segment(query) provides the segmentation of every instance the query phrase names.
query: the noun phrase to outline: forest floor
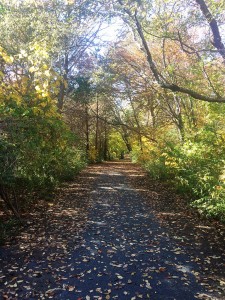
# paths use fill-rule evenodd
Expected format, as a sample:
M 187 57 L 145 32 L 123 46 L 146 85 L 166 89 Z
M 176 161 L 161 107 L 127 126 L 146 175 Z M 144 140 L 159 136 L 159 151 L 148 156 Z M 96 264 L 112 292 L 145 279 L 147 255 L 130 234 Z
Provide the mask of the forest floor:
M 113 299 L 153 299 L 157 300 L 182 299 L 225 299 L 225 227 L 216 221 L 208 221 L 202 218 L 187 206 L 187 201 L 174 193 L 168 186 L 150 179 L 141 168 L 127 161 L 118 161 L 89 166 L 72 182 L 61 187 L 52 199 L 40 201 L 28 214 L 23 216 L 25 224 L 14 237 L 9 238 L 0 249 L 0 298 L 5 299 L 72 299 L 76 300 Z

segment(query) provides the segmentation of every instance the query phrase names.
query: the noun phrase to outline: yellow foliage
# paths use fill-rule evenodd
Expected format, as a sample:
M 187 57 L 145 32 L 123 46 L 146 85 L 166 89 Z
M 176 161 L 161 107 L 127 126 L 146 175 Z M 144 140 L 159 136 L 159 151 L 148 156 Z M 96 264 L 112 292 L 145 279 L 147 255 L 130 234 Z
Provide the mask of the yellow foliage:
M 0 45 L 0 55 L 6 63 L 11 64 L 14 60 L 14 58 L 13 57 L 8 55 L 2 47 Z
M 9 76 L 5 77 L 4 71 L 0 73 L 0 78 L 2 79 L 0 82 L 0 100 L 3 107 L 7 108 L 7 113 L 11 113 L 16 112 L 16 108 L 21 107 L 29 113 L 30 111 L 35 115 L 43 114 L 47 117 L 60 117 L 57 108 L 57 102 L 51 96 L 56 94 L 61 80 L 57 73 L 52 70 L 50 65 L 45 61 L 48 56 L 46 42 L 40 43 L 35 42 L 26 50 L 20 49 L 19 55 L 15 56 L 15 75 L 14 72 L 14 65 L 12 66 L 9 81 Z M 13 62 L 13 58 L 8 55 L 4 49 L 0 46 L 0 55 L 4 61 L 8 64 Z M 25 72 L 18 73 L 17 64 L 25 63 L 29 72 L 33 74 L 33 76 L 24 76 Z
M 70 5 L 74 4 L 74 0 L 65 0 L 65 4 Z
M 20 51 L 19 58 L 23 58 L 24 56 L 24 58 L 28 56 L 28 54 L 25 50 L 21 49 Z
M 33 66 L 29 68 L 29 72 L 34 73 L 36 70 L 37 72 L 37 68 L 34 66 Z
M 47 106 L 47 102 L 42 102 L 41 101 L 40 106 L 44 108 L 45 107 Z
M 89 149 L 88 157 L 90 161 L 95 162 L 97 159 L 97 154 L 98 156 L 97 150 L 93 147 L 91 147 L 90 151 Z
M 47 70 L 44 72 L 45 76 L 50 77 L 50 75 L 51 75 L 49 70 Z
M 42 92 L 42 94 L 41 94 L 43 98 L 48 97 L 49 96 L 48 92 Z
M 39 107 L 33 107 L 32 110 L 35 115 L 38 115 L 42 112 Z
M 35 89 L 37 92 L 41 92 L 41 89 L 39 85 L 37 85 L 36 84 Z

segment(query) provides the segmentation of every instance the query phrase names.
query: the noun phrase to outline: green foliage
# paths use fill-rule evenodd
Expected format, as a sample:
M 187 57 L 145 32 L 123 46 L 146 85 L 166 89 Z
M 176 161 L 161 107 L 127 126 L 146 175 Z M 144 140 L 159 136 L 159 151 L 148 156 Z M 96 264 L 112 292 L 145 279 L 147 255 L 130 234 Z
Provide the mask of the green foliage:
M 132 162 L 137 163 L 135 162 L 141 161 L 141 151 L 140 146 L 135 144 L 135 145 L 132 146 L 132 150 L 131 155 Z
M 225 223 L 225 185 L 221 182 L 220 185 L 214 187 L 211 191 L 210 195 L 208 196 L 203 197 L 197 200 L 193 201 L 191 205 L 199 210 L 199 212 L 209 217 L 213 217 L 221 220 Z
M 75 145 L 76 139 L 65 124 L 61 116 L 57 112 L 55 102 L 50 99 L 45 99 L 34 93 L 23 96 L 14 96 L 11 92 L 10 99 L 6 92 L 5 96 L 0 98 L 0 113 L 2 117 L 1 123 L 0 152 L 0 195 L 4 199 L 6 204 L 14 213 L 18 218 L 18 213 L 21 207 L 25 205 L 30 195 L 34 192 L 42 195 L 54 189 L 62 180 L 71 180 L 74 176 L 85 164 L 81 153 Z M 3 89 L 1 97 L 5 91 Z
M 166 143 L 164 147 L 162 149 L 155 146 L 150 148 L 149 154 L 149 158 L 148 160 L 146 154 L 144 161 L 141 155 L 141 158 L 146 168 L 148 171 L 150 176 L 155 179 L 164 180 L 173 179 L 175 176 L 175 166 L 171 153 L 172 149 L 171 148 L 172 144 Z
M 182 144 L 178 144 L 166 142 L 164 145 L 152 148 L 149 152 L 149 159 L 144 164 L 150 175 L 152 177 L 156 179 L 165 180 L 172 182 L 178 192 L 188 195 L 194 201 L 192 205 L 198 208 L 200 212 L 217 218 L 223 219 L 225 218 L 224 185 L 224 181 L 222 176 L 224 169 L 225 150 L 224 146 L 223 139 L 212 126 L 205 126 L 203 129 Z
M 0 195 L 5 202 L 6 206 L 12 210 L 18 218 L 21 204 L 24 204 L 30 195 L 34 192 L 42 195 L 48 191 L 53 190 L 61 181 L 72 179 L 77 172 L 84 166 L 84 160 L 80 151 L 75 146 L 77 142 L 74 136 L 66 125 L 58 111 L 54 94 L 57 94 L 57 85 L 52 84 L 52 80 L 57 82 L 58 77 L 44 67 L 41 73 L 31 82 L 23 76 L 14 75 L 12 67 L 15 62 L 14 57 L 10 57 L 4 49 L 0 47 L 0 54 L 4 63 L 2 66 L 5 71 L 11 70 L 13 81 L 8 81 L 6 73 L 2 72 L 2 81 L 0 85 L 0 113 L 1 117 L 0 138 Z
M 112 130 L 109 137 L 109 143 L 108 148 L 109 146 L 110 159 L 120 159 L 122 154 L 126 152 L 126 146 L 122 138 L 120 133 L 115 130 Z
M 0 142 L 1 153 L 0 158 L 0 166 L 3 171 L 0 178 L 0 182 L 2 185 L 27 188 L 27 190 L 50 189 L 54 188 L 62 179 L 71 179 L 83 165 L 79 151 L 73 148 L 74 141 L 73 138 L 63 122 L 59 119 L 55 117 L 48 118 L 32 117 L 28 118 L 19 118 L 10 122 L 13 124 L 7 126 L 7 132 L 4 137 Z

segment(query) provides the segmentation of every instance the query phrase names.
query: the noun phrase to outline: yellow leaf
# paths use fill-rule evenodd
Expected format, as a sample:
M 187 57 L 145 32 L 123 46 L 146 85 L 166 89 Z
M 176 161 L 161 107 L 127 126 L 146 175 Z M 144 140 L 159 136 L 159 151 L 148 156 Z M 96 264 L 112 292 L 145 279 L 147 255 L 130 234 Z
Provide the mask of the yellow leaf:
M 33 107 L 33 109 L 32 109 L 34 114 L 39 114 L 40 113 L 40 109 L 37 107 Z
M 25 50 L 21 50 L 20 53 L 22 57 L 27 57 L 28 55 Z
M 47 89 L 45 88 L 47 88 L 49 84 L 48 81 L 45 81 L 43 85 L 43 88 Z
M 41 90 L 40 86 L 38 85 L 35 86 L 36 91 L 40 92 Z
M 33 66 L 29 68 L 29 72 L 33 73 L 34 72 L 36 71 L 36 68 Z
M 43 92 L 42 94 L 42 98 L 43 97 L 45 98 L 49 96 L 47 92 Z
M 47 70 L 43 73 L 48 77 L 51 75 L 49 70 Z

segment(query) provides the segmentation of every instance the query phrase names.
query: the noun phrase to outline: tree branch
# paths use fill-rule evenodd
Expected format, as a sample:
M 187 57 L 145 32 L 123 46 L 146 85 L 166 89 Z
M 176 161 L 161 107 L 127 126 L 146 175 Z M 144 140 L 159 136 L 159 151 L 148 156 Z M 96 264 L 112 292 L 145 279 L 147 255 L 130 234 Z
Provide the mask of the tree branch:
M 222 57 L 225 64 L 225 47 L 222 41 L 222 40 L 217 22 L 216 20 L 211 13 L 204 0 L 196 0 L 196 2 L 200 7 L 200 8 L 210 27 L 213 35 L 213 39 L 212 43 L 213 45 L 218 51 Z
M 210 102 L 225 103 L 225 97 L 220 97 L 216 96 L 216 97 L 211 96 L 207 96 L 199 93 L 190 89 L 176 85 L 177 84 L 171 84 L 160 78 L 161 77 L 154 62 L 149 48 L 146 40 L 143 33 L 141 25 L 136 15 L 135 14 L 135 19 L 137 30 L 141 39 L 144 48 L 146 53 L 147 59 L 148 62 L 151 70 L 156 80 L 161 87 L 165 89 L 168 89 L 174 92 L 179 92 L 185 94 L 187 94 L 195 99 L 201 100 L 203 101 Z
M 134 15 L 131 12 L 131 11 L 123 6 L 123 2 L 121 0 L 117 0 L 123 8 L 124 12 L 129 16 L 134 23 L 137 31 L 141 40 L 144 50 L 146 54 L 147 61 L 152 72 L 154 77 L 161 88 L 171 90 L 169 91 L 175 92 L 179 92 L 190 96 L 195 99 L 200 100 L 207 102 L 220 103 L 225 103 L 225 97 L 218 96 L 218 95 L 213 96 L 208 96 L 200 93 L 188 88 L 183 87 L 173 83 L 169 83 L 160 73 L 157 68 L 156 64 L 155 64 L 149 47 L 144 35 L 141 23 L 139 21 L 137 15 L 137 10 Z M 200 2 L 204 2 L 204 0 L 195 0 Z M 216 25 L 213 22 L 214 26 Z M 224 52 L 224 56 L 225 58 L 225 54 Z
M 181 87 L 175 84 L 171 84 L 163 83 L 164 84 L 160 86 L 163 87 L 161 88 L 168 89 L 174 92 L 178 92 L 189 95 L 190 96 L 195 99 L 204 101 L 208 102 L 221 103 L 225 103 L 225 97 L 216 97 L 204 95 L 187 88 Z

